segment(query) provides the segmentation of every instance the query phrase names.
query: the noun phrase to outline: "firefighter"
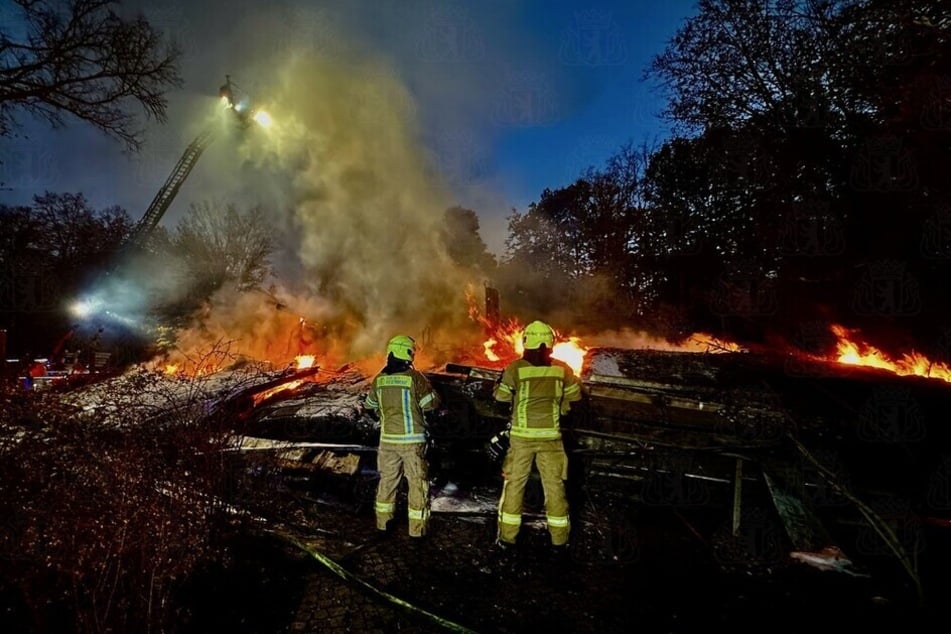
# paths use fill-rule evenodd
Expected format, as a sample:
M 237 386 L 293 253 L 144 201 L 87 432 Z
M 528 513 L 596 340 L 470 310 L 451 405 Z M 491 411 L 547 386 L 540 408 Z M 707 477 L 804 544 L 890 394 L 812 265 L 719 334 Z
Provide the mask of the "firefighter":
M 524 356 L 508 364 L 492 393 L 496 400 L 512 404 L 510 427 L 510 443 L 502 465 L 504 481 L 499 503 L 497 544 L 504 549 L 514 544 L 520 528 L 524 490 L 534 463 L 542 483 L 547 524 L 553 547 L 567 546 L 570 530 L 568 504 L 565 491 L 568 462 L 561 435 L 560 418 L 569 411 L 571 403 L 582 399 L 581 384 L 569 366 L 551 356 L 554 339 L 553 329 L 544 322 L 534 321 L 527 326 L 523 334 Z
M 378 470 L 380 475 L 375 504 L 376 523 L 379 530 L 386 531 L 388 522 L 394 518 L 396 493 L 404 474 L 407 480 L 408 496 L 409 536 L 414 537 L 426 536 L 429 517 L 429 494 L 428 465 L 425 455 L 426 434 L 424 412 L 433 410 L 439 406 L 439 398 L 426 377 L 412 366 L 417 346 L 414 339 L 405 335 L 397 335 L 388 341 L 386 366 L 374 378 L 364 404 L 366 408 L 378 413 L 381 432 L 378 454 Z

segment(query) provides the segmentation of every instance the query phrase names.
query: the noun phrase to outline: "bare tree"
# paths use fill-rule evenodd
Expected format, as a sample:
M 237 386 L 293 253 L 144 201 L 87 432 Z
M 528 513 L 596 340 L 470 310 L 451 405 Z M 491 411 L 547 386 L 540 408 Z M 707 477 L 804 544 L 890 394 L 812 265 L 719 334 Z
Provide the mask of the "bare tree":
M 128 108 L 137 102 L 149 117 L 164 122 L 167 104 L 164 94 L 167 88 L 181 84 L 176 63 L 180 52 L 142 17 L 126 19 L 114 12 L 115 0 L 68 0 L 64 3 L 45 0 L 13 0 L 21 9 L 22 38 L 12 33 L 17 21 L 11 21 L 0 33 L 0 136 L 10 136 L 16 129 L 16 112 L 23 111 L 44 119 L 55 127 L 62 125 L 64 114 L 70 114 L 92 124 L 109 135 L 119 139 L 131 150 L 139 150 L 143 131 L 136 126 L 138 119 Z
M 273 238 L 267 224 L 264 209 L 255 206 L 244 213 L 239 212 L 234 205 L 205 201 L 191 205 L 187 214 L 177 226 L 173 243 L 182 255 L 182 259 L 188 266 L 191 279 L 206 292 L 214 290 L 231 281 L 238 290 L 248 290 L 261 284 L 270 272 L 269 256 L 273 251 Z

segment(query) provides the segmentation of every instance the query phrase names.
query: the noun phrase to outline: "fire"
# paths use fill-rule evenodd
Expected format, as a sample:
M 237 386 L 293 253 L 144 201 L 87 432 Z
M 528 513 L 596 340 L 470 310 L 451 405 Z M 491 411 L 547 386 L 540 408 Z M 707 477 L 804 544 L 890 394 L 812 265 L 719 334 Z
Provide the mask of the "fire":
M 300 370 L 301 369 L 309 368 L 313 366 L 316 360 L 316 355 L 299 355 L 295 358 L 296 368 Z
M 478 312 L 470 302 L 470 317 L 482 324 L 488 334 L 488 338 L 482 343 L 485 359 L 495 364 L 504 365 L 522 356 L 524 352 L 523 336 L 524 328 L 517 319 L 510 319 L 498 324 L 494 324 Z M 582 345 L 578 337 L 560 338 L 556 330 L 556 342 L 553 347 L 551 356 L 569 365 L 576 374 L 580 375 L 588 348 Z
M 167 375 L 172 375 L 176 374 L 179 370 L 178 364 L 167 364 L 164 369 L 164 373 Z
M 899 359 L 894 359 L 874 346 L 851 340 L 852 332 L 840 325 L 834 324 L 831 329 L 838 339 L 836 355 L 839 363 L 885 369 L 900 375 L 913 375 L 944 380 L 951 383 L 951 368 L 946 363 L 934 362 L 917 352 L 903 353 Z
M 298 379 L 277 386 L 273 388 L 257 393 L 252 396 L 253 405 L 256 407 L 262 402 L 281 392 L 293 390 L 300 386 L 305 382 L 304 379 Z
M 554 346 L 552 352 L 552 357 L 560 360 L 567 364 L 574 370 L 575 374 L 580 375 L 583 366 L 584 358 L 589 348 L 581 346 L 579 337 L 570 337 L 567 341 L 558 342 Z

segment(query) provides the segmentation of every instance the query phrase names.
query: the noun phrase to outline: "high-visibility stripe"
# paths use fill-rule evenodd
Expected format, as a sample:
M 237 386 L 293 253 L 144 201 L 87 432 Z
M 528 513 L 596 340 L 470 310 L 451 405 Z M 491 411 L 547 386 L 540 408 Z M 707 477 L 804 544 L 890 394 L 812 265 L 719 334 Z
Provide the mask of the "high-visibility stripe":
M 409 389 L 403 389 L 401 394 L 404 434 L 408 436 L 413 433 L 413 422 L 411 410 L 411 404 L 410 397 L 411 393 Z
M 512 387 L 504 383 L 499 383 L 496 388 L 496 396 L 497 400 L 511 400 L 512 395 L 513 391 Z
M 426 408 L 429 404 L 433 402 L 436 397 L 435 393 L 431 392 L 422 398 L 421 397 L 419 404 L 421 408 Z
M 580 399 L 581 395 L 581 388 L 580 384 L 576 383 L 570 383 L 565 387 L 563 389 L 563 393 L 565 398 L 570 401 L 576 400 Z
M 545 378 L 554 378 L 563 381 L 564 377 L 564 368 L 557 366 L 522 366 L 517 369 L 518 376 L 520 380 L 524 379 Z
M 381 433 L 381 442 L 385 442 L 397 444 L 405 444 L 422 443 L 426 441 L 425 434 L 389 434 Z
M 553 527 L 569 527 L 569 516 L 555 516 L 547 515 L 546 517 L 548 526 Z
M 534 439 L 538 440 L 557 439 L 561 437 L 560 428 L 550 427 L 552 428 L 513 427 L 510 431 L 510 435 L 516 437 Z
M 381 418 L 381 442 L 386 442 L 398 444 L 409 444 L 425 442 L 425 437 L 421 432 L 417 434 L 413 414 L 416 409 L 416 404 L 412 403 L 413 385 L 413 376 L 396 374 L 398 375 L 380 375 L 376 377 L 371 395 L 367 397 L 368 408 L 371 402 L 380 410 Z M 382 407 L 385 390 L 399 390 L 398 395 L 392 391 L 386 398 L 388 403 L 392 403 L 392 398 L 397 398 L 400 404 L 399 409 L 401 418 L 398 422 L 386 416 L 386 411 L 390 410 L 392 416 L 394 407 Z M 394 434 L 394 424 L 403 431 Z
M 521 515 L 512 514 L 501 512 L 500 515 L 500 522 L 509 525 L 520 526 L 522 520 Z
M 395 510 L 395 503 L 377 502 L 375 504 L 375 511 L 382 514 L 393 513 Z
M 561 437 L 558 425 L 561 412 L 560 403 L 564 394 L 564 387 L 565 369 L 559 366 L 525 366 L 517 368 L 517 375 L 519 384 L 512 435 L 538 439 L 552 439 Z M 536 382 L 554 380 L 554 392 L 550 407 L 551 411 L 548 417 L 550 424 L 541 428 L 528 426 L 528 406 L 532 398 L 532 389 Z
M 430 510 L 427 508 L 422 509 L 418 509 L 408 508 L 408 518 L 412 520 L 416 520 L 425 521 L 429 519 L 430 515 Z

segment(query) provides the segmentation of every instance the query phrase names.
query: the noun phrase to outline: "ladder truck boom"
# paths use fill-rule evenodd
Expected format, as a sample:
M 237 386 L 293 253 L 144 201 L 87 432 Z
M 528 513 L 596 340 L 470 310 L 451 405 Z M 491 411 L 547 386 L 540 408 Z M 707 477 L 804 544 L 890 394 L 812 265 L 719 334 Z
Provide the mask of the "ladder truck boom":
M 213 125 L 201 132 L 188 146 L 163 185 L 156 194 L 143 216 L 133 228 L 124 244 L 125 247 L 143 247 L 149 235 L 155 228 L 171 205 L 183 184 L 204 151 L 216 137 Z M 226 74 L 226 83 L 219 88 L 219 95 L 225 106 L 233 112 L 240 127 L 247 127 L 259 113 L 249 106 L 249 100 L 231 80 Z
M 191 142 L 166 180 L 153 199 L 142 218 L 134 227 L 128 239 L 131 245 L 140 246 L 160 221 L 170 206 L 181 187 L 202 154 L 213 140 L 215 136 L 212 129 L 207 129 L 200 134 Z

